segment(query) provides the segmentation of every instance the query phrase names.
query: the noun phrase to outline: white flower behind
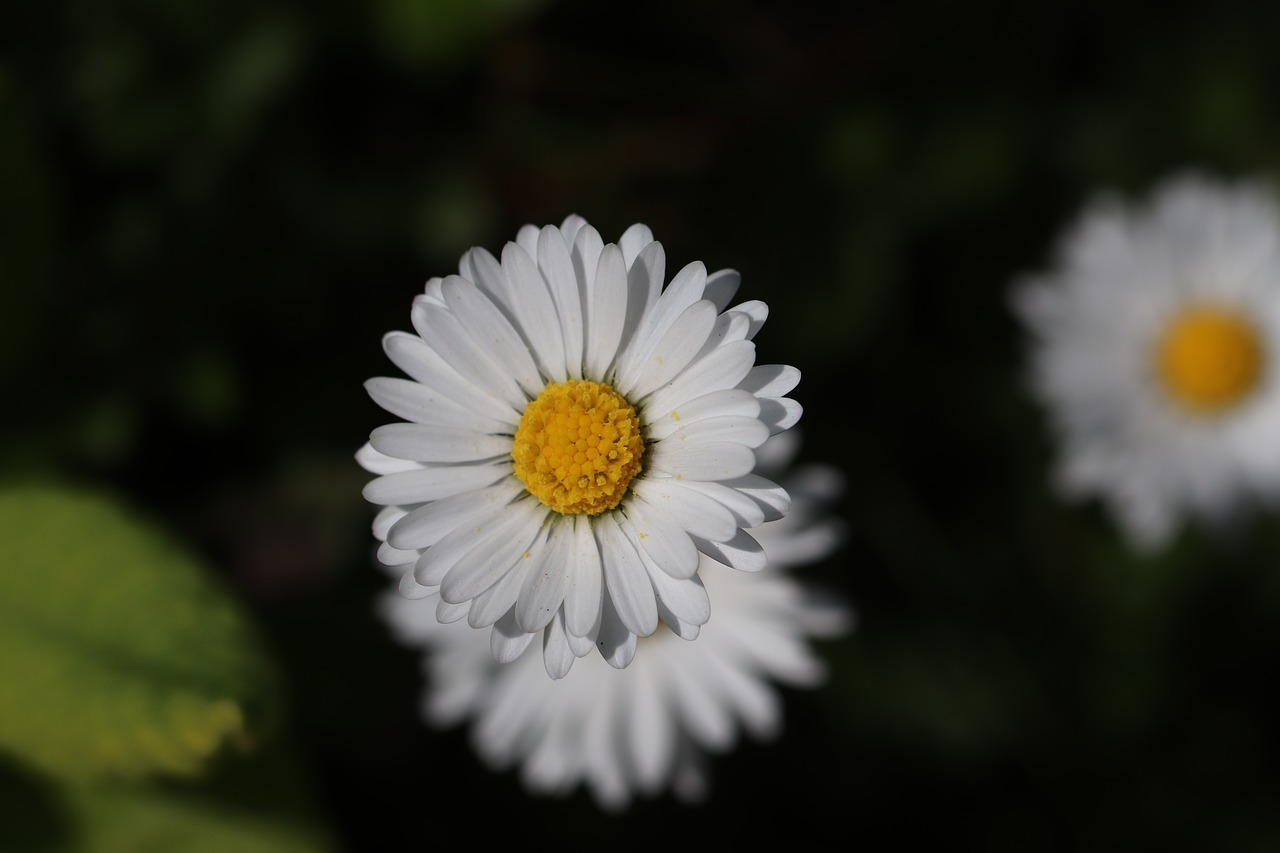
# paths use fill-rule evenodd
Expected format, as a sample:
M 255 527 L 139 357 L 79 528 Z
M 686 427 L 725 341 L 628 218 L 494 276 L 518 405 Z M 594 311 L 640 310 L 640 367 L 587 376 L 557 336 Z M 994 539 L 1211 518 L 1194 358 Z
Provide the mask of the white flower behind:
M 413 333 L 393 332 L 384 338 L 384 351 L 409 378 L 375 378 L 365 385 L 376 403 L 406 421 L 377 428 L 356 458 L 378 477 L 365 487 L 365 498 L 384 507 L 374 522 L 379 561 L 402 573 L 401 594 L 435 600 L 438 620 L 488 628 L 495 660 L 511 661 L 539 636 L 546 670 L 557 679 L 595 648 L 615 668 L 628 666 L 638 641 L 664 621 L 698 626 L 709 617 L 709 599 L 699 574 L 701 552 L 744 572 L 764 567 L 764 551 L 745 529 L 785 516 L 790 501 L 782 487 L 755 474 L 755 448 L 798 421 L 801 406 L 785 396 L 800 380 L 797 369 L 783 365 L 755 365 L 754 337 L 766 320 L 767 307 L 756 300 L 730 307 L 740 279 L 732 269 L 709 274 L 699 261 L 686 265 L 665 285 L 665 252 L 646 226 L 635 224 L 609 245 L 581 217 L 571 216 L 561 226 L 523 227 L 497 258 L 480 247 L 463 254 L 458 275 L 431 279 L 412 306 Z
M 834 638 L 851 629 L 852 613 L 841 601 L 797 581 L 787 569 L 828 557 L 840 543 L 844 526 L 826 510 L 843 488 L 838 473 L 823 465 L 798 470 L 784 481 L 794 499 L 791 515 L 754 530 L 770 557 L 769 568 L 755 575 L 734 571 L 704 556 L 699 573 L 715 602 L 714 616 L 703 627 L 677 622 L 642 640 L 631 666 L 619 672 L 597 657 L 581 660 L 563 680 L 550 680 L 533 649 L 506 665 L 495 662 L 482 635 L 462 625 L 438 623 L 429 602 L 408 600 L 391 591 L 380 601 L 382 613 L 401 642 L 424 651 L 422 712 L 429 722 L 442 727 L 468 723 L 471 742 L 479 755 L 496 771 L 519 766 L 522 781 L 533 794 L 568 795 L 584 784 L 604 809 L 624 809 L 636 795 L 654 796 L 668 789 L 685 802 L 698 800 L 708 792 L 707 754 L 730 750 L 742 730 L 761 741 L 780 732 L 783 702 L 774 684 L 812 688 L 823 682 L 825 667 L 810 645 L 810 638 Z M 772 438 L 761 450 L 790 457 L 791 433 Z
M 1033 392 L 1046 409 L 1059 444 L 1056 481 L 1062 492 L 1073 499 L 1100 498 L 1132 545 L 1147 551 L 1167 544 L 1185 517 L 1215 523 L 1234 518 L 1245 508 L 1280 496 L 1280 250 L 1280 209 L 1270 187 L 1256 182 L 1221 183 L 1199 175 L 1181 175 L 1156 188 L 1149 201 L 1131 205 L 1110 194 L 1097 199 L 1066 234 L 1053 268 L 1018 285 L 1014 307 L 1031 333 L 1031 380 Z

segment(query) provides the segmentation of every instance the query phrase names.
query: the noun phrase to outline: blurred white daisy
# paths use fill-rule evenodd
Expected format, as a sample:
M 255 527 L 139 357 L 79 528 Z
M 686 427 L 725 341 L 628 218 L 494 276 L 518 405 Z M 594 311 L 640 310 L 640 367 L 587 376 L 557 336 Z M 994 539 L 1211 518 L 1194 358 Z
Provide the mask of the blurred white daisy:
M 781 726 L 781 698 L 774 684 L 811 688 L 823 682 L 826 668 L 809 643 L 811 638 L 835 638 L 851 629 L 852 612 L 836 597 L 800 583 L 786 570 L 830 556 L 842 540 L 843 524 L 827 510 L 843 488 L 839 473 L 823 465 L 796 469 L 784 482 L 794 500 L 790 515 L 755 530 L 769 557 L 769 568 L 757 574 L 739 573 L 703 556 L 699 574 L 716 603 L 714 617 L 703 626 L 675 620 L 641 641 L 633 663 L 620 672 L 595 656 L 579 662 L 563 680 L 550 680 L 533 649 L 506 665 L 495 663 L 482 634 L 460 625 L 438 623 L 429 601 L 408 600 L 390 591 L 380 602 L 383 614 L 402 643 L 424 650 L 422 711 L 427 720 L 441 728 L 467 722 L 473 748 L 495 771 L 519 767 L 523 783 L 534 794 L 569 795 L 582 783 L 605 810 L 624 809 L 636 795 L 654 796 L 668 790 L 683 801 L 697 801 L 708 791 L 707 755 L 731 749 L 742 730 L 760 741 L 778 734 Z M 771 438 L 764 450 L 790 458 L 794 445 L 791 432 Z
M 374 378 L 365 385 L 376 403 L 407 422 L 379 427 L 356 456 L 365 469 L 380 475 L 365 487 L 365 499 L 384 506 L 374 522 L 381 562 L 403 571 L 400 592 L 407 597 L 433 597 L 440 622 L 460 620 L 489 631 L 494 659 L 510 662 L 538 635 L 547 671 L 558 679 L 595 647 L 613 667 L 625 667 L 635 653 L 637 638 L 654 632 L 660 620 L 696 625 L 709 618 L 708 595 L 699 577 L 700 551 L 739 570 L 757 571 L 765 565 L 764 551 L 745 530 L 786 515 L 790 499 L 780 486 L 755 474 L 755 447 L 798 421 L 801 406 L 785 396 L 800 380 L 795 367 L 755 364 L 754 337 L 767 317 L 767 306 L 756 300 L 729 307 L 741 280 L 732 269 L 708 274 L 701 261 L 685 265 L 664 288 L 665 252 L 645 225 L 630 226 L 617 243 L 608 244 L 579 216 L 569 216 L 560 227 L 525 225 L 497 258 L 480 247 L 463 254 L 459 275 L 430 279 L 411 309 L 415 334 L 392 332 L 384 338 L 384 350 L 408 378 Z
M 1269 186 L 1253 182 L 1221 183 L 1203 176 L 1181 175 L 1157 187 L 1148 203 L 1130 206 L 1114 196 L 1099 197 L 1065 236 L 1054 269 L 1018 285 L 1014 306 L 1032 334 L 1032 390 L 1046 408 L 1059 442 L 1057 482 L 1065 496 L 1103 500 L 1131 544 L 1146 551 L 1167 544 L 1185 517 L 1216 524 L 1239 516 L 1239 510 L 1280 495 L 1280 305 L 1280 210 Z

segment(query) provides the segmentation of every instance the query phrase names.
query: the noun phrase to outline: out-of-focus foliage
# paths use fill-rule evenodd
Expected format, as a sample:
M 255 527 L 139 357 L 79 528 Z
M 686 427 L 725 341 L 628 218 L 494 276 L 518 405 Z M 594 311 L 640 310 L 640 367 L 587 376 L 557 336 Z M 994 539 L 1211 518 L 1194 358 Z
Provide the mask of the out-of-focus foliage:
M 0 748 L 55 776 L 75 780 L 142 777 L 153 773 L 187 777 L 198 775 L 222 748 L 248 750 L 273 720 L 278 700 L 273 675 L 252 623 L 208 572 L 162 533 L 102 496 L 49 488 L 8 487 L 0 493 L 0 632 Z
M 329 841 L 317 826 L 300 822 L 282 820 L 272 815 L 180 792 L 128 787 L 74 788 L 68 798 L 68 808 L 74 820 L 89 828 L 76 848 L 77 853 L 118 853 L 149 850 L 179 853 L 317 853 L 331 849 Z

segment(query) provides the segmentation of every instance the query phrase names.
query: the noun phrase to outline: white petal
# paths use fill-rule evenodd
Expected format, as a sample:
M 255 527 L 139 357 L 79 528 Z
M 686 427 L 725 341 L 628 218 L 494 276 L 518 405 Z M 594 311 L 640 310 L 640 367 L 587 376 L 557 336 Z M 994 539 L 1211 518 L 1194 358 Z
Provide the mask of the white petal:
M 601 625 L 597 641 L 597 645 L 603 658 L 616 669 L 626 668 L 634 657 L 637 645 L 637 637 L 625 626 L 613 606 L 610 598 L 606 596 L 603 603 Z
M 646 478 L 633 485 L 633 501 L 644 501 L 646 512 L 663 514 L 673 523 L 682 526 L 689 534 L 718 541 L 732 537 L 739 526 L 728 508 L 704 493 L 685 488 L 682 482 L 674 478 L 657 479 Z
M 483 292 L 511 319 L 510 310 L 511 302 L 510 283 L 499 262 L 492 253 L 482 247 L 473 247 L 460 258 L 459 272 L 462 277 L 472 282 Z
M 624 231 L 618 243 L 628 268 L 630 268 L 641 251 L 653 241 L 653 233 L 649 227 L 640 223 L 634 223 Z
M 706 441 L 718 442 L 723 441 L 741 444 L 753 448 L 761 446 L 769 437 L 769 430 L 759 418 L 739 415 L 723 415 L 682 422 L 676 431 L 662 441 L 679 441 L 691 443 Z
M 598 266 L 586 280 L 594 282 L 589 304 L 590 314 L 586 330 L 585 370 L 588 377 L 604 377 L 614 363 L 623 331 L 627 301 L 627 274 L 620 249 L 616 245 L 610 244 L 600 252 Z
M 751 573 L 764 569 L 768 563 L 765 551 L 755 539 L 745 530 L 738 530 L 734 537 L 724 542 L 711 542 L 704 540 L 695 540 L 696 547 L 702 553 L 736 570 Z
M 462 619 L 467 616 L 471 605 L 471 601 L 464 602 L 459 604 L 451 604 L 437 597 L 436 610 L 436 620 L 442 624 L 449 624 Z M 438 595 L 438 587 L 428 587 L 434 592 Z
M 515 408 L 465 379 L 434 349 L 417 336 L 393 331 L 382 338 L 384 350 L 393 363 L 415 380 L 437 391 L 466 409 L 473 411 L 486 418 L 515 425 L 523 411 L 523 407 Z
M 382 475 L 419 470 L 423 467 L 416 462 L 389 457 L 374 450 L 370 444 L 366 442 L 355 454 L 356 461 L 366 470 L 372 473 Z
M 682 373 L 666 386 L 657 390 L 644 403 L 646 410 L 668 413 L 697 398 L 718 390 L 736 387 L 749 371 L 756 355 L 753 342 L 743 340 L 731 342 L 715 349 L 704 357 L 694 362 Z
M 421 585 L 415 580 L 413 569 L 411 568 L 402 574 L 398 583 L 398 594 L 404 598 L 413 600 L 422 599 L 434 595 L 438 592 L 438 587 Z
M 641 636 L 647 635 L 656 629 L 658 617 L 653 588 L 639 556 L 611 514 L 602 514 L 593 524 L 595 536 L 600 549 L 601 560 L 604 570 L 605 585 L 618 616 L 630 632 Z
M 628 262 L 628 296 L 624 326 L 620 342 L 619 355 L 627 352 L 642 324 L 649 315 L 661 292 L 665 271 L 665 254 L 661 243 L 653 242 L 644 247 L 634 262 Z
M 598 633 L 599 621 L 599 617 L 597 617 L 597 623 L 589 632 L 588 636 L 579 637 L 569 632 L 566 627 L 566 633 L 568 646 L 575 657 L 581 658 L 595 651 L 595 641 Z M 561 615 L 564 612 L 562 607 Z
M 387 567 L 401 567 L 415 562 L 418 556 L 417 551 L 396 549 L 384 542 L 379 545 L 376 557 L 379 563 Z
M 516 329 L 486 295 L 468 281 L 458 276 L 450 276 L 444 280 L 442 293 L 446 303 L 462 328 L 473 340 L 481 351 L 486 352 L 522 389 L 529 398 L 536 396 L 544 385 L 529 351 Z
M 778 434 L 788 429 L 799 421 L 803 412 L 802 406 L 794 400 L 789 398 L 760 398 L 761 406 L 760 420 L 767 426 L 771 434 Z
M 395 423 L 376 428 L 371 434 L 370 442 L 374 449 L 385 455 L 427 463 L 473 462 L 507 456 L 512 453 L 512 440 L 510 436 L 488 435 L 472 430 L 413 423 Z
M 397 504 L 402 505 L 415 504 L 442 498 L 491 485 L 504 477 L 512 475 L 512 466 L 507 462 L 497 464 L 485 463 L 470 465 L 452 465 L 425 467 L 388 474 L 371 481 L 363 488 L 363 497 L 371 503 L 383 505 Z
M 711 616 L 709 596 L 699 575 L 688 578 L 674 578 L 659 569 L 645 565 L 650 569 L 649 574 L 650 580 L 662 606 L 683 624 L 698 626 L 705 624 Z M 664 622 L 670 622 L 664 615 Z
M 570 579 L 573 541 L 573 528 L 570 523 L 554 518 L 549 525 L 548 537 L 543 547 L 534 552 L 534 563 L 525 570 L 523 586 L 519 593 L 515 614 L 518 624 L 526 631 L 535 632 L 546 626 L 561 608 Z
M 567 245 L 573 245 L 578 234 L 582 228 L 589 226 L 585 218 L 578 214 L 574 213 L 568 215 L 563 219 L 559 228 Z
M 539 268 L 546 281 L 556 306 L 565 350 L 565 365 L 570 379 L 580 379 L 583 356 L 583 330 L 584 320 L 581 294 L 568 247 L 560 231 L 553 226 L 546 226 L 541 231 L 538 238 L 536 259 Z
M 495 583 L 508 572 L 518 570 L 516 566 L 526 560 L 528 551 L 540 534 L 546 517 L 546 509 L 539 503 L 531 499 L 511 505 L 509 513 L 490 527 L 488 536 L 480 538 L 468 552 L 462 555 L 441 581 L 440 595 L 444 600 L 455 603 L 477 596 Z
M 513 608 L 523 579 L 519 571 L 510 571 L 491 586 L 471 600 L 471 607 L 468 613 L 468 624 L 473 628 L 479 629 L 491 626 L 500 618 Z
M 753 473 L 742 477 L 724 481 L 720 483 L 748 497 L 758 505 L 763 513 L 765 522 L 775 521 L 787 515 L 791 506 L 791 498 L 785 489 L 772 481 Z
M 693 542 L 683 527 L 663 516 L 653 512 L 641 502 L 632 501 L 627 503 L 618 524 L 639 549 L 643 550 L 654 563 L 673 577 L 686 578 L 696 573 L 698 565 L 698 554 Z
M 748 730 L 758 739 L 767 739 L 777 734 L 780 720 L 780 702 L 776 694 L 764 684 L 760 678 L 752 675 L 742 668 L 731 666 L 713 667 L 721 690 L 728 698 L 728 703 L 732 705 L 744 722 Z
M 407 513 L 388 530 L 386 540 L 395 547 L 407 549 L 423 549 L 434 545 L 445 535 L 477 515 L 510 503 L 524 488 L 519 481 L 513 477 L 501 479 L 490 487 L 470 491 L 429 502 Z
M 739 388 L 728 388 L 709 393 L 685 402 L 677 408 L 659 413 L 649 408 L 646 414 L 648 437 L 651 441 L 658 440 L 670 435 L 683 425 L 706 418 L 726 416 L 757 417 L 760 409 L 760 400 L 749 392 Z M 650 421 L 648 414 L 653 416 Z
M 669 630 L 682 640 L 691 641 L 698 639 L 701 629 L 700 625 L 682 621 L 668 609 L 663 601 L 658 599 L 660 617 Z
M 729 481 L 721 482 L 690 480 L 679 481 L 683 487 L 700 493 L 717 502 L 731 513 L 736 527 L 747 528 L 757 527 L 765 522 L 766 516 L 759 503 L 730 484 L 738 482 L 738 478 Z
M 755 465 L 755 457 L 750 448 L 740 444 L 728 442 L 682 442 L 667 438 L 652 447 L 645 463 L 652 472 L 662 472 L 671 476 L 703 480 L 724 480 L 742 476 L 751 472 Z
M 553 679 L 559 680 L 569 672 L 576 658 L 568 643 L 568 637 L 564 626 L 562 614 L 557 613 L 544 632 L 543 641 L 543 655 L 544 667 L 548 675 Z
M 669 675 L 673 689 L 672 695 L 681 720 L 694 741 L 705 748 L 716 750 L 725 748 L 732 743 L 734 735 L 734 723 L 731 716 L 712 690 L 702 673 L 694 673 L 684 665 L 670 668 Z
M 665 706 L 662 681 L 648 668 L 638 668 L 625 710 L 626 725 L 623 732 L 631 764 L 634 768 L 639 786 L 648 793 L 654 793 L 666 779 L 675 756 L 676 734 L 671 712 Z
M 584 224 L 573 237 L 566 236 L 566 241 L 570 248 L 570 253 L 576 277 L 583 288 L 581 292 L 584 298 L 585 316 L 590 317 L 593 310 L 593 303 L 596 297 L 596 278 L 600 257 L 605 245 L 597 230 L 588 224 Z
M 469 518 L 463 519 L 462 523 L 440 539 L 438 543 L 425 550 L 419 558 L 415 570 L 415 576 L 419 582 L 428 585 L 441 585 L 446 574 L 462 559 L 492 538 L 501 538 L 508 533 L 510 528 L 524 525 L 535 529 L 540 524 L 542 515 L 527 501 L 506 505 L 496 505 L 485 508 Z M 450 597 L 451 604 L 459 602 L 460 598 Z
M 387 506 L 379 510 L 376 514 L 372 524 L 372 531 L 375 538 L 384 541 L 388 539 L 390 529 L 399 521 L 407 515 L 407 511 L 403 507 Z M 394 547 L 404 548 L 404 544 L 391 543 Z
M 573 540 L 570 558 L 569 584 L 565 592 L 564 605 L 566 630 L 575 637 L 594 637 L 599 628 L 603 594 L 603 574 L 598 547 L 595 541 L 590 520 L 583 516 L 574 516 Z
M 750 339 L 751 320 L 748 316 L 736 311 L 729 311 L 718 316 L 712 333 L 700 354 L 702 357 L 713 348 L 732 342 Z
M 666 333 L 670 326 L 688 307 L 701 299 L 706 279 L 705 266 L 696 260 L 682 268 L 640 319 L 639 323 L 626 351 L 619 356 L 618 364 L 620 372 L 630 372 L 630 362 L 644 360 L 646 355 Z
M 521 333 L 525 335 L 540 371 L 552 381 L 561 382 L 568 378 L 565 369 L 565 351 L 560 329 L 560 321 L 554 301 L 545 280 L 531 256 L 514 243 L 508 243 L 503 252 L 502 261 L 503 269 L 509 278 L 512 310 L 516 316 Z
M 530 258 L 536 258 L 537 254 L 537 244 L 540 233 L 540 229 L 536 226 L 526 224 L 519 228 L 515 242 Z
M 703 294 L 703 298 L 710 300 L 716 305 L 717 311 L 724 311 L 738 291 L 741 281 L 741 277 L 737 270 L 723 269 L 708 275 Z
M 594 705 L 583 719 L 581 726 L 585 779 L 597 801 L 605 811 L 616 812 L 630 802 L 629 784 L 625 776 L 623 760 L 618 751 L 615 726 L 617 711 L 616 705 L 620 698 L 616 691 L 604 690 L 593 695 Z
M 497 433 L 510 431 L 510 421 L 500 420 L 468 408 L 446 395 L 416 381 L 390 377 L 377 377 L 365 381 L 365 387 L 371 398 L 384 409 L 402 419 L 416 423 L 459 428 L 467 428 L 484 433 Z
M 642 399 L 653 391 L 669 382 L 685 369 L 706 344 L 715 326 L 717 317 L 714 306 L 706 300 L 699 300 L 679 315 L 649 352 L 634 351 L 618 365 L 618 390 L 630 399 Z
M 745 378 L 738 385 L 760 397 L 783 397 L 797 386 L 802 375 L 798 369 L 788 365 L 771 364 L 754 366 Z
M 441 288 L 444 278 L 437 276 L 432 276 L 425 284 L 422 298 L 434 304 L 442 306 L 445 304 L 441 294 Z
M 735 305 L 731 310 L 732 313 L 744 315 L 750 321 L 745 339 L 752 340 L 764 325 L 769 313 L 767 304 L 757 300 L 752 300 Z
M 493 624 L 490 634 L 491 652 L 497 662 L 503 664 L 509 664 L 518 658 L 528 647 L 536 635 L 524 632 L 516 625 L 513 613 L 509 612 Z
M 431 347 L 480 393 L 504 403 L 514 411 L 522 413 L 529 397 L 511 375 L 506 365 L 497 360 L 497 354 L 477 343 L 466 331 L 457 317 L 446 308 L 420 301 L 414 304 L 411 314 L 413 324 L 423 339 L 429 341 Z

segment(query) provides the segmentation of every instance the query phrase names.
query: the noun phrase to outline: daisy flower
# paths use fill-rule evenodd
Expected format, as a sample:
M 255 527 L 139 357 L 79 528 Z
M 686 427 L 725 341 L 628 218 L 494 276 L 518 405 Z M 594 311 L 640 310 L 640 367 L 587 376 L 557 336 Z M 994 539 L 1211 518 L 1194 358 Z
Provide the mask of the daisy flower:
M 665 252 L 645 225 L 632 225 L 616 243 L 605 244 L 595 229 L 575 214 L 557 226 L 524 226 L 498 257 L 479 247 L 462 255 L 458 275 L 430 279 L 411 307 L 414 333 L 392 332 L 382 341 L 389 359 L 410 378 L 373 378 L 365 386 L 376 403 L 406 421 L 376 428 L 356 459 L 377 477 L 364 488 L 365 499 L 384 507 L 374 521 L 379 561 L 402 572 L 401 594 L 433 598 L 440 622 L 462 620 L 489 631 L 494 659 L 509 662 L 540 636 L 546 669 L 556 679 L 594 648 L 615 668 L 627 666 L 639 638 L 654 632 L 660 620 L 699 625 L 709 617 L 709 597 L 699 574 L 701 553 L 744 572 L 765 566 L 763 548 L 745 530 L 786 515 L 790 499 L 783 488 L 755 473 L 755 448 L 798 421 L 802 408 L 786 396 L 800 378 L 793 366 L 756 364 L 754 339 L 768 312 L 759 300 L 729 306 L 741 279 L 733 269 L 708 274 L 701 261 L 686 264 L 664 288 Z
M 428 602 L 405 599 L 392 591 L 380 600 L 382 613 L 402 644 L 424 650 L 422 712 L 429 722 L 442 728 L 466 723 L 473 748 L 494 771 L 519 767 L 525 788 L 536 794 L 567 795 L 584 785 L 604 810 L 625 809 L 636 795 L 655 796 L 669 789 L 681 801 L 697 801 L 709 788 L 708 755 L 731 749 L 742 730 L 759 741 L 774 737 L 781 729 L 781 699 L 774 683 L 797 688 L 816 688 L 825 678 L 825 667 L 810 645 L 810 638 L 835 638 L 851 629 L 852 612 L 835 597 L 797 582 L 787 569 L 829 556 L 842 541 L 843 525 L 825 510 L 843 487 L 838 473 L 824 465 L 796 469 L 785 481 L 793 500 L 792 513 L 755 531 L 769 556 L 769 568 L 757 574 L 738 573 L 704 556 L 699 574 L 717 603 L 715 617 L 702 626 L 674 620 L 642 640 L 631 667 L 619 672 L 595 655 L 578 663 L 563 680 L 551 680 L 532 649 L 505 665 L 494 662 L 482 634 L 457 624 L 439 624 Z M 790 456 L 791 432 L 771 439 L 764 448 Z
M 1031 333 L 1031 390 L 1046 409 L 1059 442 L 1056 483 L 1070 499 L 1100 499 L 1132 545 L 1147 551 L 1167 544 L 1185 517 L 1220 525 L 1251 504 L 1275 499 L 1280 486 L 1280 375 L 1275 368 L 1280 349 L 1280 210 L 1270 188 L 1254 182 L 1223 183 L 1188 173 L 1164 182 L 1145 203 L 1131 204 L 1111 195 L 1098 198 L 1066 234 L 1053 269 L 1018 284 L 1013 305 Z

